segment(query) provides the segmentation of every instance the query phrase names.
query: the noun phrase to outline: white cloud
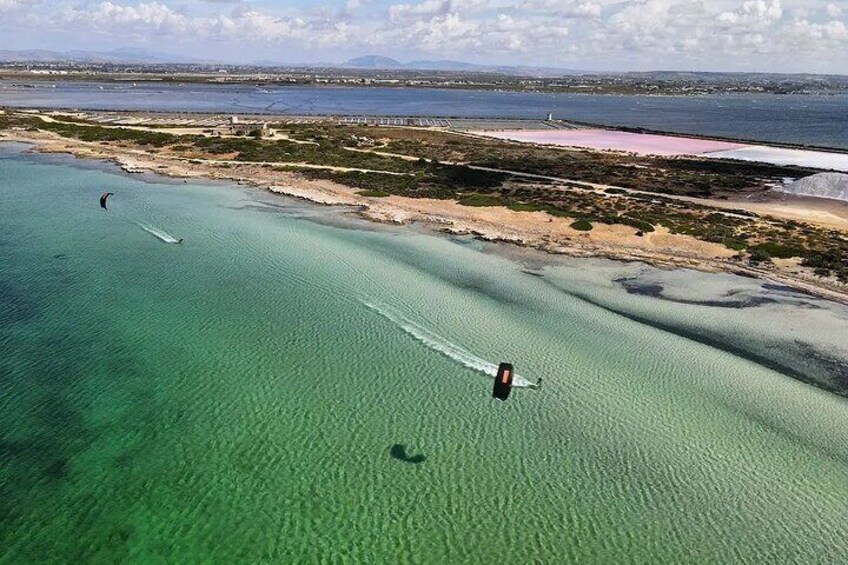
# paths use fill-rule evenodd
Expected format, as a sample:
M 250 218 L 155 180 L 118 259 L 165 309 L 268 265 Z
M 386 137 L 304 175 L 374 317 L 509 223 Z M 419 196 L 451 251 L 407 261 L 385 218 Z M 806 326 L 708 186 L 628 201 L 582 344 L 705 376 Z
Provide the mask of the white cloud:
M 595 2 L 581 2 L 571 10 L 570 14 L 581 17 L 601 17 L 602 8 L 601 5 Z
M 11 11 L 15 9 L 20 8 L 31 3 L 30 0 L 0 0 L 0 12 Z
M 85 19 L 87 24 L 92 27 L 103 26 L 109 26 L 109 29 L 115 29 L 110 26 L 125 26 L 129 28 L 141 28 L 154 31 L 160 31 L 172 33 L 184 33 L 188 32 L 192 22 L 184 16 L 172 10 L 167 6 L 158 2 L 142 3 L 136 6 L 125 6 L 106 1 L 102 3 L 93 11 L 80 12 L 78 16 Z
M 569 33 L 568 26 L 562 20 L 528 16 L 514 11 L 498 11 L 485 17 L 474 17 L 475 13 L 486 8 L 482 3 L 463 3 L 462 11 L 450 2 L 438 2 L 428 1 L 413 5 L 396 5 L 393 14 L 393 22 L 404 22 L 404 27 L 391 26 L 383 29 L 379 35 L 381 43 L 400 46 L 410 51 L 423 51 L 429 55 L 457 58 L 462 54 L 487 57 L 528 53 L 543 53 L 548 57 L 555 56 L 565 48 L 563 42 Z
M 719 14 L 717 18 L 720 22 L 731 25 L 754 26 L 761 26 L 770 24 L 782 18 L 783 12 L 780 0 L 746 0 L 738 10 L 723 12 Z
M 603 8 L 599 1 L 585 0 L 531 0 L 521 4 L 522 7 L 534 10 L 540 10 L 548 15 L 570 19 L 589 18 L 600 18 Z
M 657 32 L 676 27 L 680 22 L 675 21 L 673 11 L 677 4 L 674 0 L 640 0 L 635 2 L 630 2 L 622 9 L 611 16 L 608 21 L 611 28 L 619 32 L 634 35 Z
M 272 57 L 302 60 L 343 60 L 357 54 L 374 53 L 400 58 L 437 57 L 507 64 L 562 65 L 577 68 L 760 68 L 764 70 L 802 70 L 810 66 L 848 72 L 848 41 L 844 16 L 848 2 L 838 0 L 403 0 L 388 4 L 371 0 L 324 0 L 319 5 L 270 7 L 268 2 L 183 0 L 0 0 L 0 21 L 5 37 L 64 37 L 72 50 L 79 38 L 112 46 L 155 42 L 164 50 L 187 50 L 204 57 L 207 48 L 248 61 L 273 52 Z M 5 38 L 3 48 L 18 48 Z
M 427 19 L 439 16 L 445 16 L 452 12 L 453 4 L 451 0 L 426 0 L 416 4 L 400 4 L 389 6 L 389 16 L 392 21 L 399 22 L 417 19 Z
M 303 45 L 337 45 L 349 40 L 353 26 L 341 21 L 335 21 L 324 18 L 309 19 L 295 16 L 280 17 L 244 7 L 229 14 L 220 14 L 213 16 L 190 16 L 180 13 L 157 1 L 142 3 L 134 6 L 122 5 L 107 0 L 89 9 L 69 8 L 53 17 L 50 23 L 55 26 L 70 26 L 101 34 L 113 34 L 118 30 L 136 39 L 148 38 L 152 35 L 166 35 L 179 41 L 200 40 L 229 41 L 235 43 L 277 43 L 287 40 L 296 39 Z
M 829 51 L 833 49 L 835 44 L 846 43 L 842 48 L 844 52 L 848 47 L 848 27 L 845 23 L 836 20 L 821 24 L 812 23 L 805 20 L 797 20 L 785 29 L 788 41 L 794 45 L 808 50 L 813 49 L 820 51 Z

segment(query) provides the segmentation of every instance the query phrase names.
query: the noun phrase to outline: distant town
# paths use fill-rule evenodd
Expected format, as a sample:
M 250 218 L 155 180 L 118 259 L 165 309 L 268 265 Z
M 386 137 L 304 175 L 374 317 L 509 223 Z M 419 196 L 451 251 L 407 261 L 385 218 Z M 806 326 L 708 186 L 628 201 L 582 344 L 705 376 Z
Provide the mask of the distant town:
M 11 80 L 21 85 L 40 80 L 60 78 L 64 80 L 201 82 L 225 84 L 284 85 L 445 88 L 564 93 L 672 95 L 694 95 L 727 93 L 810 94 L 823 95 L 848 92 L 848 76 L 832 75 L 686 72 L 666 71 L 619 73 L 595 73 L 531 67 L 486 67 L 454 62 L 420 62 L 404 65 L 390 59 L 371 57 L 355 59 L 336 66 L 233 65 L 201 63 L 137 62 L 47 59 L 34 55 L 30 59 L 0 51 L 0 79 Z

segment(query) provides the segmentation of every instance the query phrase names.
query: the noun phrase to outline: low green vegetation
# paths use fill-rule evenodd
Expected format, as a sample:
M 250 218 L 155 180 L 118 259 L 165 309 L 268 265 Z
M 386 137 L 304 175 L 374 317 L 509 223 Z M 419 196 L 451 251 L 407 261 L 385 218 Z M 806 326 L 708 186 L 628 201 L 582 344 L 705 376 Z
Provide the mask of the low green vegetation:
M 771 256 L 765 250 L 758 248 L 751 248 L 749 256 L 749 263 L 753 265 L 759 265 L 766 262 L 771 262 Z
M 505 205 L 509 208 L 514 211 L 521 212 L 533 212 L 546 211 L 546 207 L 538 204 L 525 202 L 511 202 Z
M 814 251 L 805 253 L 801 265 L 808 267 L 813 268 L 816 275 L 824 277 L 834 276 L 843 282 L 848 282 L 848 255 L 844 248 L 832 248 L 824 252 Z
M 277 163 L 301 163 L 402 173 L 414 173 L 417 169 L 414 162 L 362 152 L 348 150 L 342 144 L 328 141 L 324 141 L 318 144 L 306 144 L 285 140 L 263 140 L 250 137 L 228 138 L 198 136 L 191 138 L 195 150 L 214 156 L 226 155 L 237 161 Z
M 355 171 L 339 172 L 323 169 L 299 168 L 291 168 L 306 178 L 318 180 L 328 180 L 364 191 L 369 191 L 399 195 L 410 194 L 414 192 L 418 182 L 417 177 L 406 175 L 393 175 L 382 173 L 375 173 Z
M 293 137 L 304 139 L 330 139 L 343 140 L 355 135 L 379 141 L 381 151 L 448 162 L 455 162 L 610 185 L 650 192 L 703 197 L 715 197 L 766 190 L 771 182 L 812 173 L 811 169 L 715 159 L 653 157 L 583 151 L 521 144 L 423 129 L 364 127 L 346 127 L 325 124 L 310 126 L 309 131 L 299 131 L 296 126 L 289 126 L 288 133 Z M 610 189 L 613 195 L 617 189 Z
M 783 244 L 772 241 L 765 241 L 765 242 L 749 247 L 748 249 L 752 254 L 757 253 L 761 255 L 766 255 L 770 258 L 772 257 L 785 259 L 794 257 L 798 257 L 803 254 L 803 250 L 799 249 Z
M 675 234 L 682 234 L 729 247 L 753 264 L 767 264 L 773 260 L 795 258 L 821 276 L 831 276 L 848 283 L 848 239 L 841 232 L 756 215 L 743 210 L 722 211 L 660 194 L 720 198 L 764 191 L 776 179 L 814 172 L 806 169 L 717 160 L 649 157 L 548 148 L 450 134 L 426 129 L 344 126 L 328 123 L 278 126 L 291 140 L 182 135 L 97 125 L 76 119 L 50 123 L 26 114 L 0 114 L 0 128 L 36 128 L 84 141 L 131 145 L 177 157 L 264 164 L 297 172 L 307 178 L 329 180 L 357 189 L 363 196 L 380 197 L 391 195 L 454 200 L 465 206 L 505 206 L 514 211 L 543 212 L 551 216 L 573 219 L 572 228 L 587 231 L 595 224 L 624 224 L 644 235 L 660 226 Z M 621 188 L 608 188 L 601 192 L 587 186 L 564 181 L 532 179 L 478 169 L 473 165 L 639 189 L 638 194 Z M 298 167 L 303 164 L 352 169 L 344 171 Z M 371 149 L 390 154 L 375 154 Z
M 641 220 L 637 218 L 633 218 L 626 216 L 618 216 L 616 219 L 618 223 L 632 227 L 644 233 L 648 233 L 656 231 L 653 225 L 645 221 Z
M 721 243 L 730 249 L 738 251 L 742 251 L 747 249 L 747 242 L 737 237 L 738 238 L 728 238 L 724 239 Z
M 458 199 L 464 191 L 494 190 L 507 176 L 496 173 L 466 174 L 463 167 L 443 165 L 437 165 L 416 173 L 403 175 L 369 172 L 353 171 L 339 172 L 323 169 L 298 169 L 299 173 L 308 178 L 330 180 L 354 188 L 390 194 L 423 198 Z
M 56 133 L 65 137 L 71 137 L 85 141 L 129 142 L 144 146 L 161 147 L 172 145 L 181 139 L 180 136 L 166 133 L 130 129 L 126 128 L 106 127 L 95 125 L 81 125 L 57 122 L 44 122 L 37 120 L 34 127 Z

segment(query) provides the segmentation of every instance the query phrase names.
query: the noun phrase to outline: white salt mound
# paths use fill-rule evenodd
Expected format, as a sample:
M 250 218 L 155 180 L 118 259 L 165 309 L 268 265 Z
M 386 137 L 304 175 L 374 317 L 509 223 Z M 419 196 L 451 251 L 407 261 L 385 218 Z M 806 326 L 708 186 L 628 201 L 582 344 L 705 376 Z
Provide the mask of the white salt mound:
M 783 191 L 791 194 L 848 201 L 848 174 L 836 173 L 821 173 L 802 178 L 785 186 Z

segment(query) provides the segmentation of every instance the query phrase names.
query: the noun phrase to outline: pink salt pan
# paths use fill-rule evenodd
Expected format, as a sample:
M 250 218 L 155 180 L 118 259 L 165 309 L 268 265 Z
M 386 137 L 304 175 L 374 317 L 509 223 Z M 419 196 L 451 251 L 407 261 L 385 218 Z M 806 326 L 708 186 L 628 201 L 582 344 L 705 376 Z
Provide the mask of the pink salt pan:
M 634 133 L 597 129 L 552 129 L 548 130 L 516 130 L 477 132 L 482 135 L 503 139 L 531 143 L 630 152 L 645 155 L 673 156 L 680 155 L 698 155 L 718 151 L 737 149 L 747 146 L 736 143 L 649 134 Z

